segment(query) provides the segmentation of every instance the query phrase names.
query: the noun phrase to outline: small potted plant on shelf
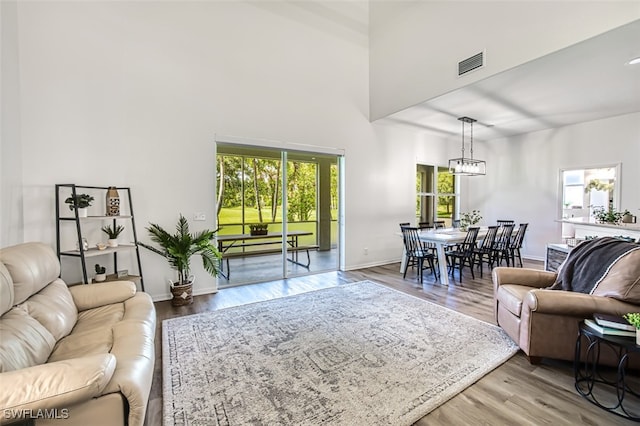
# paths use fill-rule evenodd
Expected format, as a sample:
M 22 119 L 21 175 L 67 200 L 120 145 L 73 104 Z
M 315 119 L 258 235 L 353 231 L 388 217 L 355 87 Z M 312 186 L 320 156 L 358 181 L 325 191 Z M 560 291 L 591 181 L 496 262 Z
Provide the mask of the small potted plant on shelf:
M 469 213 L 465 212 L 460 214 L 460 231 L 466 232 L 470 226 L 475 224 L 482 220 L 482 216 L 480 215 L 480 211 L 474 209 Z
M 617 211 L 611 206 L 608 210 L 601 206 L 590 206 L 593 207 L 593 214 L 597 222 L 599 223 L 620 224 L 624 216 L 631 213 L 627 210 L 621 212 Z
M 159 225 L 151 223 L 147 229 L 152 241 L 160 245 L 160 249 L 138 241 L 138 244 L 166 258 L 170 266 L 178 272 L 178 280 L 169 284 L 173 297 L 172 302 L 173 306 L 180 306 L 189 304 L 193 302 L 192 287 L 195 278 L 190 273 L 190 261 L 192 256 L 197 255 L 201 256 L 204 268 L 211 276 L 215 277 L 219 275 L 219 263 L 221 256 L 213 240 L 217 231 L 205 230 L 195 233 L 190 233 L 189 226 L 186 218 L 181 214 L 177 225 L 175 234 L 170 234 Z
M 117 247 L 118 243 L 117 239 L 124 229 L 124 226 L 120 225 L 116 225 L 112 226 L 108 225 L 103 227 L 102 226 L 102 230 L 108 237 L 107 245 L 110 247 Z
M 101 264 L 95 264 L 95 270 L 96 274 L 95 279 L 96 282 L 102 282 L 106 280 L 106 269 L 105 267 L 100 265 Z
M 640 346 L 640 313 L 628 313 L 623 315 L 623 319 L 624 318 L 632 325 L 636 328 L 636 345 Z
M 65 203 L 69 204 L 69 209 L 72 210 L 77 209 L 78 217 L 87 217 L 87 208 L 92 205 L 93 200 L 94 202 L 94 197 L 87 194 L 77 194 L 74 196 L 73 194 L 65 200 Z

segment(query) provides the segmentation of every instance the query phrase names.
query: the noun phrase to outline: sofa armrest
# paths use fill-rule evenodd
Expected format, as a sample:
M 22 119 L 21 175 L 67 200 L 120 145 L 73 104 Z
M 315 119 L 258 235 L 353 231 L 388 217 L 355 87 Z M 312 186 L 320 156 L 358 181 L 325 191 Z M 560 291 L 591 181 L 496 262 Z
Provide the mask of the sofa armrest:
M 111 304 L 124 302 L 132 297 L 136 294 L 136 287 L 134 283 L 129 281 L 112 281 L 110 282 L 98 283 L 87 285 L 70 286 L 69 288 L 78 311 L 82 311 Z
M 492 270 L 492 276 L 495 289 L 502 285 L 518 285 L 536 288 L 543 288 L 551 286 L 555 281 L 557 274 L 552 272 L 526 268 L 497 267 Z
M 558 290 L 535 289 L 528 292 L 523 302 L 527 309 L 533 312 L 552 315 L 569 316 L 583 318 L 591 318 L 594 313 L 601 313 L 615 315 L 619 315 L 638 310 L 637 306 L 613 298 L 598 296 L 593 296 L 588 294 Z
M 112 377 L 116 366 L 116 357 L 111 354 L 101 354 L 44 364 L 0 374 L 0 380 L 4 385 L 0 387 L 0 408 L 3 412 L 0 423 L 15 420 L 19 415 L 40 409 L 66 408 L 75 403 L 83 401 L 100 395 Z

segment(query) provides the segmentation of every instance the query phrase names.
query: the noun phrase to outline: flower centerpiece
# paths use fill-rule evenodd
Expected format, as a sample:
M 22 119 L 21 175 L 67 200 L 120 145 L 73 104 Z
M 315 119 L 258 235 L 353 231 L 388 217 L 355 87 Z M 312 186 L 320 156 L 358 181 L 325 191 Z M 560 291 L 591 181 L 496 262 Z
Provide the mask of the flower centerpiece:
M 477 223 L 482 220 L 482 216 L 480 215 L 480 211 L 473 209 L 471 213 L 465 212 L 460 214 L 460 230 L 466 232 L 469 227 Z
M 640 313 L 628 313 L 623 315 L 624 320 L 625 319 L 632 325 L 636 328 L 636 344 L 640 346 Z

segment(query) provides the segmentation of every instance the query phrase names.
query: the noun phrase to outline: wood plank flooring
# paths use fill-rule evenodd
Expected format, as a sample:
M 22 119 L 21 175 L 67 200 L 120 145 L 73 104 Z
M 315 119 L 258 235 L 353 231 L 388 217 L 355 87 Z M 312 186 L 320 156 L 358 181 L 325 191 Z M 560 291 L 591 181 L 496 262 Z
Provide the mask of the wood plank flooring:
M 417 422 L 416 426 L 451 425 L 625 425 L 635 423 L 604 411 L 579 396 L 575 390 L 571 363 L 545 359 L 541 365 L 531 365 L 521 351 L 504 364 Z M 399 272 L 399 263 L 345 272 L 331 272 L 263 283 L 222 289 L 216 294 L 195 297 L 192 305 L 181 307 L 172 307 L 168 301 L 156 303 L 158 326 L 156 337 L 156 358 L 155 371 L 145 424 L 149 426 L 162 425 L 162 397 L 161 322 L 165 319 L 296 294 L 304 292 L 368 279 L 449 308 L 487 322 L 493 323 L 493 291 L 490 274 L 485 272 L 483 279 L 476 272 L 476 279 L 472 280 L 467 268 L 462 284 L 458 279 L 447 287 L 433 282 L 433 276 L 425 276 L 423 285 L 418 285 L 413 272 L 409 271 L 405 280 Z M 542 269 L 542 262 L 525 261 L 525 267 Z

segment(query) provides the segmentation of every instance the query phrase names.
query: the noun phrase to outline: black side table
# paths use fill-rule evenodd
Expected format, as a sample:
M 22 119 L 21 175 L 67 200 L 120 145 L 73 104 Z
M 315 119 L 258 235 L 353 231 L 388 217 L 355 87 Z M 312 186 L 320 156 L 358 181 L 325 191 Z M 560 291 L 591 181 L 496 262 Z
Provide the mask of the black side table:
M 636 345 L 635 338 L 609 335 L 604 335 L 594 330 L 582 323 L 579 328 L 579 332 L 576 343 L 574 365 L 575 387 L 579 394 L 592 403 L 601 408 L 619 416 L 635 421 L 640 423 L 640 388 L 632 389 L 627 381 L 626 371 L 630 356 L 640 356 L 640 346 Z M 600 356 L 605 351 L 609 351 L 618 358 L 618 366 L 614 373 L 607 374 L 607 367 L 599 366 Z M 608 386 L 615 389 L 615 397 L 611 397 L 611 391 L 607 395 L 603 392 L 601 396 L 596 395 L 598 386 Z M 585 359 L 582 361 L 583 343 L 585 344 Z M 615 400 L 610 402 L 604 399 Z M 629 407 L 634 407 L 630 412 Z

